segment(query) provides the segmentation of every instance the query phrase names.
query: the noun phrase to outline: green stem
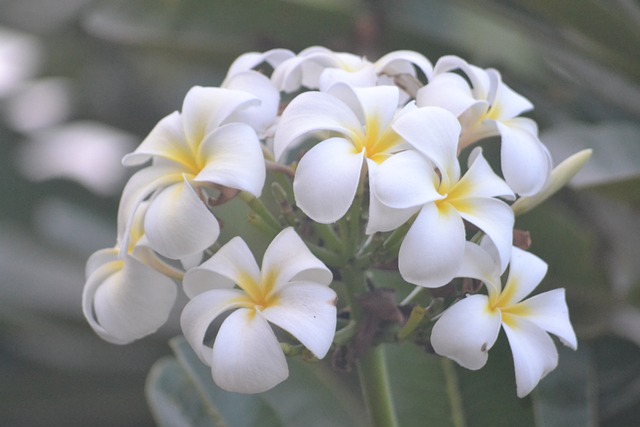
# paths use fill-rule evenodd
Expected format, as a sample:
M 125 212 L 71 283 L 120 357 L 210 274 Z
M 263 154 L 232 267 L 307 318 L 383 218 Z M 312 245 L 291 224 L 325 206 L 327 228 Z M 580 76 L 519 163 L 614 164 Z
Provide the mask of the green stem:
M 356 361 L 357 370 L 364 400 L 372 427 L 397 427 L 398 423 L 393 403 L 385 360 L 383 347 L 379 345 L 369 349 L 365 355 Z M 341 269 L 342 279 L 345 285 L 348 301 L 351 307 L 352 321 L 357 323 L 361 322 L 365 314 L 357 300 L 357 296 L 363 294 L 367 291 L 365 278 L 362 270 L 356 269 L 350 264 Z
M 389 380 L 387 372 L 385 355 L 383 345 L 379 345 L 367 351 L 367 354 L 356 362 L 362 391 L 372 427 L 395 427 L 399 425 L 396 415 L 390 391 Z

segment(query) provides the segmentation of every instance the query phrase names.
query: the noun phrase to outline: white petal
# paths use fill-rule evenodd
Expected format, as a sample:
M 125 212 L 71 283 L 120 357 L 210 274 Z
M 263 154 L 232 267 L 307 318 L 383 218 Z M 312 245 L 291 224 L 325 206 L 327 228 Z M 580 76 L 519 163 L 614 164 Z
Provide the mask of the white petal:
M 354 71 L 337 68 L 325 68 L 320 75 L 318 86 L 321 91 L 326 91 L 333 85 L 337 83 L 345 83 L 354 87 L 370 87 L 375 85 L 377 77 L 373 64 L 367 64 L 370 66 L 366 66 Z
M 235 289 L 216 289 L 197 295 L 186 304 L 181 314 L 180 320 L 181 328 L 185 337 L 194 351 L 201 361 L 207 365 L 211 365 L 212 351 L 212 347 L 204 343 L 206 334 L 211 325 L 217 317 L 229 311 L 237 308 L 241 306 L 238 301 L 245 295 L 242 291 Z
M 284 284 L 291 281 L 300 280 L 312 282 L 325 285 L 330 285 L 333 277 L 331 271 L 317 258 L 313 255 L 293 228 L 289 227 L 280 232 L 271 243 L 265 252 L 262 264 L 262 280 L 274 279 L 278 284 Z
M 527 320 L 517 316 L 504 316 L 503 321 L 503 327 L 507 336 L 513 356 L 518 397 L 523 397 L 530 393 L 542 378 L 556 367 L 558 362 L 558 353 L 552 340 L 546 332 Z
M 230 288 L 237 284 L 241 287 L 246 280 L 256 284 L 260 283 L 261 277 L 259 268 L 251 251 L 242 238 L 236 236 L 219 249 L 213 256 L 199 266 L 188 271 L 184 278 L 183 284 L 186 295 L 191 298 L 207 290 L 216 289 Z
M 229 78 L 245 71 L 250 70 L 265 62 L 269 63 L 274 68 L 286 60 L 295 56 L 295 54 L 289 50 L 285 49 L 273 49 L 263 52 L 249 52 L 241 55 L 237 58 L 233 62 L 229 68 L 225 82 Z
M 533 108 L 533 104 L 527 99 L 513 90 L 498 78 L 495 96 L 491 103 L 499 108 L 500 116 L 500 120 L 509 119 L 513 118 Z M 494 69 L 489 71 L 497 73 Z
M 389 75 L 406 74 L 416 75 L 413 66 L 415 66 L 429 79 L 431 78 L 433 67 L 430 61 L 421 54 L 414 51 L 404 50 L 398 50 L 386 54 L 375 62 L 375 67 L 378 74 L 384 73 Z
M 378 127 L 377 131 L 381 133 L 387 129 L 391 123 L 397 111 L 399 93 L 399 89 L 394 86 L 376 86 L 378 87 L 358 88 L 353 89 L 360 101 L 362 111 L 364 112 L 365 122 L 368 125 L 375 123 Z
M 257 132 L 262 132 L 275 121 L 279 106 L 280 98 L 279 92 L 274 86 L 268 77 L 256 71 L 248 70 L 237 74 L 224 81 L 224 87 L 236 90 L 243 90 L 260 98 L 260 105 L 254 107 L 239 109 L 228 117 L 227 122 L 239 122 L 246 123 L 253 127 Z
M 266 169 L 261 146 L 255 131 L 247 125 L 238 123 L 224 125 L 208 135 L 200 147 L 199 158 L 206 162 L 203 168 L 193 180 L 198 181 L 205 181 L 248 192 L 259 198 L 265 181 Z
M 435 106 L 443 108 L 450 112 L 457 117 L 477 103 L 482 102 L 475 99 L 467 82 L 461 76 L 451 73 L 444 73 L 436 76 L 425 86 L 418 91 L 416 97 L 416 103 L 419 107 L 430 106 Z
M 514 304 L 521 301 L 535 289 L 539 285 L 546 274 L 548 269 L 548 265 L 543 260 L 531 253 L 523 250 L 516 247 L 512 247 L 509 275 L 503 293 L 510 295 L 509 299 L 504 301 L 504 306 Z
M 260 101 L 257 97 L 247 92 L 222 88 L 206 87 L 195 86 L 188 91 L 183 102 L 182 111 L 182 117 L 185 135 L 188 142 L 195 152 L 206 135 L 219 126 L 233 113 L 239 109 L 252 105 L 258 105 Z
M 267 320 L 290 333 L 317 357 L 322 358 L 326 355 L 332 343 L 335 334 L 336 322 L 336 294 L 331 288 L 314 283 L 296 282 L 282 288 L 278 293 L 278 304 L 265 309 L 263 313 Z
M 218 238 L 220 231 L 218 221 L 204 204 L 186 179 L 182 183 L 174 184 L 160 191 L 150 204 L 146 214 L 144 228 L 148 239 L 152 247 L 160 254 L 172 259 L 179 259 L 202 251 L 214 243 Z
M 500 274 L 499 267 L 491 256 L 480 246 L 470 242 L 465 242 L 465 248 L 464 259 L 455 277 L 473 278 L 482 281 L 487 285 L 490 297 L 497 296 L 501 290 Z
M 85 285 L 82 298 L 83 312 L 90 325 L 103 339 L 116 344 L 125 344 L 155 332 L 160 326 L 166 322 L 176 297 L 176 286 L 172 280 L 129 256 L 125 256 L 122 260 L 107 263 L 93 271 Z
M 573 349 L 577 349 L 577 339 L 569 318 L 569 313 L 565 298 L 565 289 L 556 289 L 531 297 L 517 305 L 526 311 L 526 319 L 530 321 L 539 327 L 559 337 L 563 344 Z
M 459 270 L 464 257 L 465 235 L 464 226 L 462 220 L 456 211 L 448 203 L 444 203 L 438 207 L 434 204 L 428 204 L 423 208 L 410 228 L 401 245 L 399 253 L 399 270 L 405 281 L 429 288 L 443 286 L 451 280 Z
M 461 128 L 457 119 L 450 112 L 438 107 L 421 107 L 402 115 L 395 121 L 393 128 L 396 132 L 417 150 L 433 161 L 442 173 L 444 185 L 448 186 L 448 181 L 455 182 L 459 179 L 460 171 L 457 155 L 458 140 Z
M 288 368 L 284 354 L 274 333 L 261 313 L 246 309 L 237 309 L 222 324 L 214 343 L 211 363 L 213 380 L 219 386 L 227 391 L 243 393 L 258 393 L 271 389 L 288 377 Z
M 174 112 L 160 120 L 134 152 L 127 155 L 122 159 L 125 166 L 136 166 L 141 165 L 146 162 L 153 156 L 157 156 L 162 157 L 180 164 L 184 164 L 192 155 L 192 151 L 188 145 L 184 135 L 181 116 L 178 112 Z
M 485 295 L 476 294 L 467 297 L 459 301 L 445 311 L 434 325 L 431 335 L 431 343 L 436 353 L 451 359 L 467 369 L 478 370 L 484 366 L 488 358 L 488 351 L 494 344 L 498 336 L 500 328 L 500 312 L 489 310 L 488 299 Z
M 507 204 L 497 199 L 489 198 L 470 198 L 463 200 L 458 200 L 452 202 L 462 218 L 480 228 L 491 240 L 497 249 L 500 260 L 501 271 L 504 271 L 510 259 L 513 236 L 514 216 L 512 211 Z
M 305 92 L 293 99 L 282 114 L 275 136 L 274 145 L 275 156 L 278 161 L 288 147 L 299 142 L 302 137 L 324 130 L 337 132 L 351 139 L 357 129 L 361 133 L 362 125 L 353 111 L 345 103 L 333 96 L 326 93 L 316 92 Z
M 377 198 L 387 206 L 398 209 L 421 206 L 432 201 L 442 199 L 442 195 L 437 192 L 439 180 L 432 163 L 416 152 L 411 150 L 395 154 L 378 166 L 370 175 L 373 179 L 372 189 Z
M 118 209 L 117 219 L 118 231 L 118 243 L 123 252 L 127 252 L 128 246 L 129 234 L 136 218 L 138 209 L 152 193 L 169 185 L 182 182 L 184 178 L 183 177 L 182 169 L 176 165 L 166 166 L 156 166 L 154 165 L 140 170 L 131 177 L 123 190 Z
M 380 201 L 375 192 L 377 174 L 377 170 L 380 166 L 374 161 L 367 159 L 368 170 L 370 191 L 369 205 L 368 210 L 369 216 L 365 232 L 369 235 L 378 232 L 384 232 L 393 230 L 404 223 L 419 210 L 421 205 L 409 208 L 402 209 L 389 207 Z M 414 186 L 406 185 L 402 185 L 403 189 L 407 187 L 414 189 Z
M 118 248 L 107 248 L 96 251 L 92 254 L 87 260 L 85 268 L 85 278 L 89 278 L 97 269 L 110 262 L 118 261 L 118 255 L 119 253 Z
M 546 147 L 541 143 L 536 134 L 529 132 L 524 124 L 528 119 L 515 119 L 508 122 L 496 122 L 501 136 L 501 168 L 506 181 L 516 193 L 526 196 L 534 194 L 542 190 L 547 181 L 551 171 L 552 165 L 551 157 Z
M 315 221 L 322 223 L 331 223 L 340 219 L 347 211 L 353 201 L 359 181 L 364 158 L 363 153 L 355 152 L 353 144 L 342 138 L 330 138 L 318 144 L 309 150 L 301 159 L 296 170 L 293 187 L 296 203 L 305 214 Z
M 456 185 L 456 195 L 459 192 L 464 192 L 464 197 L 502 197 L 508 199 L 513 199 L 514 195 L 511 189 L 499 176 L 495 174 L 482 154 L 482 147 L 475 147 L 469 155 L 469 168 L 465 174 Z

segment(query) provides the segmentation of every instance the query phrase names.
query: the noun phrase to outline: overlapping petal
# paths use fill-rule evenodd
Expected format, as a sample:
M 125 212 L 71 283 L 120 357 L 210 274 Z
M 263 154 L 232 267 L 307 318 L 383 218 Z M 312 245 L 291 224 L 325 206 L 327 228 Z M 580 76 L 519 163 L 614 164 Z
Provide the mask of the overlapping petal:
M 232 123 L 224 125 L 207 135 L 200 146 L 198 157 L 205 163 L 193 181 L 202 182 L 208 182 L 248 192 L 259 198 L 265 181 L 266 175 L 264 159 L 258 138 L 253 128 L 241 123 Z
M 105 340 L 117 344 L 125 344 L 143 337 L 154 332 L 166 322 L 175 300 L 177 291 L 175 284 L 172 280 L 128 255 L 109 261 L 109 256 L 104 257 L 102 252 L 96 256 L 106 262 L 98 267 L 94 264 L 88 267 L 89 275 L 83 291 L 82 302 L 83 314 L 94 331 Z
M 273 306 L 264 309 L 263 314 L 268 321 L 278 326 L 292 335 L 318 358 L 323 358 L 327 353 L 332 343 L 335 332 L 336 320 L 336 293 L 328 287 L 320 284 L 303 282 L 297 282 L 283 287 L 278 291 L 279 303 Z
M 452 280 L 458 271 L 463 260 L 465 244 L 465 233 L 463 221 L 457 211 L 448 202 L 438 205 L 434 203 L 425 205 L 419 213 L 404 239 L 401 245 L 398 258 L 398 267 L 402 276 L 406 281 L 425 287 L 440 287 Z
M 484 295 L 473 295 L 465 298 L 446 310 L 434 325 L 431 336 L 431 343 L 436 353 L 448 357 L 467 369 L 477 370 L 483 367 L 488 359 L 488 352 L 497 339 L 500 330 L 501 320 L 500 313 L 487 310 L 488 298 Z
M 343 138 L 334 137 L 326 140 L 311 148 L 301 159 L 297 168 L 294 183 L 294 192 L 298 207 L 311 218 L 320 223 L 332 223 L 341 218 L 347 211 L 354 199 L 364 161 L 364 155 L 354 151 L 353 143 Z
M 213 346 L 211 364 L 212 376 L 216 384 L 227 391 L 243 393 L 259 393 L 271 389 L 288 377 L 288 368 L 284 354 L 274 333 L 261 313 L 248 309 L 241 308 L 233 312 L 223 322 L 217 335 Z
M 277 235 L 271 243 L 265 252 L 262 264 L 262 280 L 270 279 L 276 281 L 276 288 L 281 285 L 291 281 L 306 281 L 329 286 L 333 277 L 331 271 L 317 258 L 310 252 L 302 240 L 292 228 L 287 228 Z
M 542 144 L 537 135 L 531 131 L 530 120 L 522 118 L 518 118 L 507 121 L 496 123 L 502 139 L 501 152 L 501 168 L 506 181 L 516 193 L 524 196 L 536 194 L 544 187 L 551 172 L 552 164 L 550 153 L 546 147 Z
M 218 221 L 204 204 L 189 182 L 185 179 L 183 183 L 176 183 L 161 190 L 152 200 L 146 213 L 144 224 L 146 235 L 152 247 L 162 255 L 172 259 L 177 259 L 198 253 L 214 243 L 219 236 L 220 228 Z
M 557 350 L 550 336 L 544 331 L 524 318 L 517 316 L 511 316 L 508 321 L 503 320 L 503 327 L 507 336 L 513 356 L 516 380 L 517 397 L 523 397 L 530 393 L 540 380 L 557 366 L 558 360 Z

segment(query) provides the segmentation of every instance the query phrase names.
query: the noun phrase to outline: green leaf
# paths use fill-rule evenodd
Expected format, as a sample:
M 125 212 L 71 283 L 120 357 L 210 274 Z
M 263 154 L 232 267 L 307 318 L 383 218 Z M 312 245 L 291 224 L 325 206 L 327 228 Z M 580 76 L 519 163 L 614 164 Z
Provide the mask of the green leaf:
M 537 424 L 546 427 L 558 427 L 575 426 L 594 427 L 598 425 L 597 418 L 597 404 L 596 395 L 597 385 L 593 374 L 592 355 L 589 346 L 583 346 L 576 352 L 563 346 L 559 346 L 559 363 L 557 368 L 541 381 L 539 385 L 533 392 L 533 400 Z
M 288 379 L 268 392 L 252 395 L 248 395 L 226 392 L 215 385 L 212 380 L 210 369 L 201 362 L 183 337 L 178 337 L 171 340 L 170 344 L 182 369 L 188 376 L 200 399 L 205 402 L 207 407 L 215 407 L 217 415 L 228 427 L 274 427 L 278 426 L 287 427 L 323 427 L 329 425 L 362 427 L 366 426 L 366 417 L 361 402 L 347 386 L 337 378 L 336 374 L 321 363 L 306 363 L 294 358 L 288 360 L 290 375 Z
M 205 403 L 191 379 L 174 358 L 168 357 L 157 361 L 153 366 L 146 381 L 146 396 L 152 413 L 157 424 L 162 427 L 176 427 L 180 426 L 203 427 L 209 426 L 220 427 L 227 427 L 219 419 L 215 409 Z

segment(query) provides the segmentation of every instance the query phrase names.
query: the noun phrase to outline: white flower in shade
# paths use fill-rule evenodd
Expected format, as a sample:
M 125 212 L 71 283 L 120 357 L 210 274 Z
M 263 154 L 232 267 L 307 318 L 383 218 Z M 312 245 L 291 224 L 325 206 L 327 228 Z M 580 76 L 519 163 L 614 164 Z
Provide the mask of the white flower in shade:
M 392 52 L 382 57 L 374 63 L 363 57 L 349 53 L 335 52 L 323 47 L 315 46 L 303 50 L 296 56 L 285 61 L 275 69 L 272 78 L 277 87 L 286 92 L 293 92 L 303 86 L 310 89 L 319 89 L 323 92 L 337 82 L 341 82 L 358 87 L 371 87 L 379 83 L 381 76 L 391 76 L 402 74 L 416 75 L 416 66 L 425 76 L 430 77 L 432 70 L 432 65 L 427 58 L 416 52 L 404 50 Z
M 340 219 L 347 211 L 353 202 L 365 163 L 370 177 L 369 185 L 373 185 L 373 171 L 395 153 L 410 148 L 392 128 L 392 124 L 405 110 L 398 112 L 397 105 L 399 90 L 393 86 L 380 86 L 368 88 L 354 88 L 343 83 L 337 83 L 326 92 L 306 92 L 296 97 L 283 112 L 275 137 L 274 148 L 277 161 L 289 149 L 305 138 L 314 136 L 323 130 L 335 135 L 322 140 L 303 155 L 297 167 L 293 185 L 296 202 L 303 212 L 315 221 L 322 223 L 331 223 Z M 368 233 L 390 230 L 407 219 L 413 213 L 406 210 L 392 209 L 381 204 L 372 192 L 370 193 Z
M 262 191 L 266 174 L 264 160 L 260 143 L 254 129 L 244 123 L 231 122 L 235 113 L 258 104 L 259 100 L 248 92 L 230 89 L 194 87 L 186 95 L 181 113 L 175 112 L 161 120 L 137 149 L 122 160 L 126 166 L 141 165 L 153 158 L 152 165 L 134 174 L 125 188 L 120 205 L 119 222 L 129 227 L 134 213 L 141 202 L 149 198 L 150 204 L 146 214 L 144 228 L 151 247 L 162 255 L 172 259 L 181 259 L 197 254 L 215 242 L 219 234 L 219 223 L 203 201 L 209 189 L 231 189 L 245 191 L 257 197 Z M 124 239 L 122 245 L 129 245 Z
M 151 250 L 145 237 L 142 222 L 147 205 L 145 202 L 138 210 L 130 230 L 129 246 L 126 252 L 121 253 L 117 247 L 99 250 L 88 259 L 86 266 L 86 274 L 87 280 L 83 291 L 82 302 L 83 313 L 89 324 L 99 336 L 107 341 L 118 344 L 126 344 L 154 332 L 166 322 L 175 301 L 177 290 L 173 279 L 181 279 L 182 272 L 165 263 Z
M 517 395 L 522 397 L 530 393 L 542 378 L 556 367 L 558 362 L 558 353 L 549 333 L 556 335 L 566 345 L 575 350 L 577 346 L 577 340 L 569 318 L 564 289 L 556 289 L 525 299 L 539 284 L 547 272 L 547 264 L 534 255 L 514 247 L 507 280 L 503 290 L 500 281 L 499 274 L 490 256 L 480 247 L 469 243 L 466 252 L 466 261 L 458 276 L 480 279 L 486 284 L 488 295 L 477 294 L 468 296 L 456 303 L 444 312 L 433 327 L 431 341 L 436 353 L 452 359 L 462 366 L 475 371 L 484 366 L 488 358 L 488 353 L 497 339 L 500 328 L 504 329 L 512 351 L 516 377 Z
M 514 216 L 509 206 L 495 197 L 512 197 L 513 193 L 503 180 L 494 174 L 478 147 L 470 154 L 468 171 L 462 177 L 456 153 L 460 125 L 454 116 L 446 110 L 436 107 L 423 107 L 405 114 L 396 121 L 392 128 L 416 149 L 408 150 L 394 155 L 377 168 L 374 189 L 379 200 L 392 208 L 409 209 L 418 214 L 401 244 L 398 261 L 400 274 L 408 282 L 427 287 L 440 287 L 454 278 L 462 263 L 466 238 L 464 220 L 474 225 L 486 234 L 497 251 L 500 266 L 506 268 L 511 250 Z
M 186 338 L 202 362 L 211 366 L 213 381 L 224 390 L 245 393 L 258 393 L 272 388 L 288 377 L 288 366 L 277 336 L 269 322 L 292 335 L 318 358 L 324 357 L 330 348 L 335 333 L 336 321 L 336 294 L 329 286 L 333 276 L 325 265 L 312 254 L 292 228 L 287 228 L 276 237 L 266 250 L 260 270 L 249 248 L 241 238 L 235 237 L 199 267 L 189 270 L 184 279 L 185 292 L 192 298 L 184 308 L 181 318 L 181 325 Z M 226 314 L 211 346 L 205 343 L 205 336 L 212 322 Z
M 529 101 L 502 82 L 500 74 L 496 70 L 490 69 L 485 70 L 469 64 L 461 58 L 453 56 L 444 56 L 436 63 L 432 77 L 428 84 L 418 91 L 416 101 L 418 106 L 438 106 L 448 110 L 458 117 L 462 127 L 459 150 L 481 139 L 492 136 L 501 136 L 501 165 L 502 173 L 506 181 L 518 195 L 532 195 L 541 190 L 547 181 L 552 165 L 551 157 L 547 149 L 538 138 L 538 130 L 535 121 L 519 116 L 534 107 Z M 460 75 L 452 72 L 460 69 L 469 80 L 470 84 Z

